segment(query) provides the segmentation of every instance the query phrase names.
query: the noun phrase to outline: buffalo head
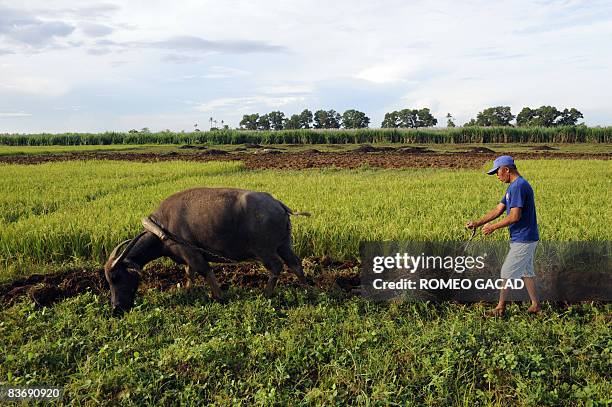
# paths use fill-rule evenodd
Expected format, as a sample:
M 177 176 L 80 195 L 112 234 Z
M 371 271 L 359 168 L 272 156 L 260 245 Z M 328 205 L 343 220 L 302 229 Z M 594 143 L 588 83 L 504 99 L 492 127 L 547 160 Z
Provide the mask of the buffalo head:
M 112 312 L 113 316 L 121 316 L 125 311 L 129 311 L 133 306 L 136 293 L 140 280 L 140 266 L 126 259 L 128 253 L 140 236 L 135 237 L 137 238 L 123 242 L 116 247 L 112 252 L 104 267 L 105 275 L 107 281 L 110 287 Z M 125 245 L 127 246 L 122 250 Z

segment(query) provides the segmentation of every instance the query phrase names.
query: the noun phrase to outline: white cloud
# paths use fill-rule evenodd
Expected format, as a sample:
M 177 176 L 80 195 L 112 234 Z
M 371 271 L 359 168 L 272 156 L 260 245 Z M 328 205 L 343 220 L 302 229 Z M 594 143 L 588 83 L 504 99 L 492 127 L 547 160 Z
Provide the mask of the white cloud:
M 314 89 L 312 85 L 308 84 L 280 84 L 278 85 L 271 85 L 258 88 L 261 93 L 268 94 L 284 94 L 288 95 L 295 94 L 308 94 L 312 93 Z
M 418 73 L 421 68 L 422 70 L 422 64 L 416 61 L 408 61 L 404 63 L 391 62 L 374 65 L 366 68 L 362 70 L 355 75 L 356 78 L 376 83 L 407 82 L 412 74 Z
M 221 79 L 232 78 L 251 75 L 251 72 L 247 71 L 247 70 L 230 67 L 224 66 L 212 66 L 208 68 L 208 72 L 202 75 L 201 74 L 201 78 L 214 79 Z
M 7 118 L 11 118 L 28 117 L 33 115 L 31 113 L 21 112 L 0 112 L 0 117 Z
M 93 37 L 103 37 L 111 34 L 114 30 L 113 28 L 106 25 L 94 23 L 86 22 L 79 24 L 79 28 L 82 32 L 88 36 Z
M 80 111 L 84 109 L 84 106 L 74 105 L 72 106 L 57 106 L 53 108 L 53 110 L 60 111 L 71 111 L 75 112 Z
M 74 26 L 66 22 L 57 20 L 43 20 L 23 10 L 7 7 L 0 4 L 0 39 L 3 39 L 9 46 L 13 45 L 18 47 L 18 49 L 39 50 L 56 45 L 56 40 L 69 36 L 74 30 Z
M 202 112 L 214 112 L 232 110 L 237 112 L 256 111 L 257 108 L 281 108 L 290 104 L 298 102 L 302 102 L 307 99 L 303 96 L 269 96 L 259 95 L 255 96 L 234 98 L 221 98 L 202 103 L 196 106 L 196 110 Z
M 401 108 L 430 107 L 442 124 L 446 113 L 451 112 L 461 124 L 484 108 L 499 104 L 511 105 L 515 114 L 521 107 L 548 104 L 581 109 L 588 124 L 611 124 L 612 108 L 606 96 L 612 92 L 612 57 L 607 40 L 612 34 L 612 6 L 609 2 L 580 0 L 564 1 L 520 0 L 502 3 L 479 0 L 464 2 L 438 0 L 434 2 L 390 0 L 375 2 L 340 0 L 325 3 L 302 0 L 288 2 L 184 0 L 178 8 L 163 2 L 113 0 L 77 5 L 71 0 L 30 0 L 22 5 L 0 6 L 0 100 L 11 100 L 10 108 L 0 105 L 0 110 L 32 113 L 34 119 L 15 121 L 13 127 L 22 132 L 35 122 L 38 129 L 55 128 L 77 131 L 79 123 L 95 128 L 96 117 L 105 117 L 100 127 L 117 129 L 150 127 L 159 122 L 161 129 L 196 119 L 203 114 L 222 114 L 227 122 L 238 122 L 244 113 L 282 109 L 286 114 L 304 109 L 357 107 L 367 113 L 375 124 L 381 123 L 384 112 Z M 55 106 L 85 105 L 92 116 L 82 120 L 70 110 L 56 110 L 54 116 L 39 114 Z M 195 104 L 180 103 L 176 100 L 193 100 Z
M 22 93 L 34 95 L 52 95 L 56 96 L 64 94 L 67 92 L 67 86 L 63 83 L 52 78 L 37 76 L 19 76 L 12 74 L 13 75 L 8 75 L 0 79 L 0 96 L 3 90 L 13 93 Z

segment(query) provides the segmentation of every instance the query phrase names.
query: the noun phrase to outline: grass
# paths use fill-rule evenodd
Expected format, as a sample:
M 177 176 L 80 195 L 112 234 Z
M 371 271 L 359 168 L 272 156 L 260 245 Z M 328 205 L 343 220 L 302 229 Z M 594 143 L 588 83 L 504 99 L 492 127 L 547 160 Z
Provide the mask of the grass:
M 107 299 L 88 294 L 64 301 L 52 308 L 35 309 L 26 301 L 3 311 L 0 326 L 0 384 L 22 386 L 44 383 L 65 388 L 64 401 L 77 405 L 155 405 L 178 404 L 253 405 L 389 405 L 607 405 L 612 391 L 609 324 L 610 306 L 575 305 L 565 309 L 546 307 L 541 319 L 530 317 L 517 304 L 511 306 L 509 320 L 483 320 L 481 306 L 416 303 L 375 304 L 360 298 L 347 299 L 287 289 L 270 301 L 253 292 L 234 291 L 228 306 L 210 302 L 202 291 L 151 292 L 139 301 L 136 308 L 122 319 L 109 318 Z

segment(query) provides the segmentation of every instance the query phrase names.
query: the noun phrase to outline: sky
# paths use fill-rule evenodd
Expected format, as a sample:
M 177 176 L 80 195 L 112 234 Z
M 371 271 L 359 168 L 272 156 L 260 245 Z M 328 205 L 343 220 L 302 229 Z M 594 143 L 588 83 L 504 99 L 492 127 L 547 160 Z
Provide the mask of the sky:
M 371 118 L 371 127 L 379 127 L 386 112 L 407 108 L 430 108 L 441 127 L 446 126 L 446 114 L 450 112 L 459 126 L 488 106 L 510 106 L 515 115 L 525 106 L 553 105 L 558 108 L 575 107 L 582 112 L 587 126 L 612 126 L 612 1 L 400 1 L 396 0 L 280 1 L 199 0 L 189 1 L 0 1 L 0 133 L 75 132 L 126 131 L 132 129 L 187 131 L 209 129 L 209 118 L 236 128 L 244 114 L 281 110 L 288 116 L 306 109 L 361 110 Z

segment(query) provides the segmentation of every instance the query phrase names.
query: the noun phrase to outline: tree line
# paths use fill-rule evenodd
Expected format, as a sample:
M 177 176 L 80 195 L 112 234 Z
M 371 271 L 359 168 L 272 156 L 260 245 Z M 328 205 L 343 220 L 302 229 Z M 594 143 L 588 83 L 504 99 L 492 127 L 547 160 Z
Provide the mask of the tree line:
M 332 109 L 328 110 L 321 109 L 314 112 L 305 108 L 301 113 L 292 115 L 288 117 L 281 111 L 274 111 L 260 115 L 259 113 L 245 114 L 239 124 L 239 129 L 248 130 L 285 130 L 308 129 L 354 129 L 369 128 L 370 118 L 364 113 L 355 109 L 350 109 L 341 114 Z M 566 108 L 561 111 L 553 106 L 543 106 L 536 108 L 524 107 L 518 115 L 513 115 L 509 106 L 498 106 L 485 109 L 478 113 L 476 117 L 465 123 L 463 127 L 478 126 L 486 127 L 499 126 L 512 126 L 515 118 L 517 127 L 548 127 L 576 125 L 579 119 L 583 119 L 583 114 L 575 108 Z M 381 128 L 424 128 L 436 126 L 439 122 L 431 113 L 428 107 L 418 109 L 404 109 L 386 113 Z M 452 115 L 447 113 L 447 127 L 456 127 Z
M 583 114 L 575 108 L 566 108 L 561 111 L 553 106 L 543 106 L 533 109 L 529 107 L 525 107 L 514 117 L 509 106 L 498 106 L 485 109 L 463 126 L 482 126 L 486 127 L 495 126 L 512 126 L 512 122 L 516 117 L 516 126 L 521 127 L 533 127 L 537 126 L 544 127 L 567 126 L 576 125 L 579 119 L 583 119 Z
M 342 115 L 334 110 L 317 110 L 314 114 L 309 109 L 305 109 L 300 113 L 285 117 L 284 113 L 280 111 L 273 111 L 269 113 L 261 115 L 257 113 L 251 114 L 245 114 L 240 122 L 240 128 L 248 130 L 281 130 L 304 129 L 337 129 L 342 127 L 347 129 L 366 128 L 369 126 L 370 120 L 364 113 L 354 109 L 347 110 Z

